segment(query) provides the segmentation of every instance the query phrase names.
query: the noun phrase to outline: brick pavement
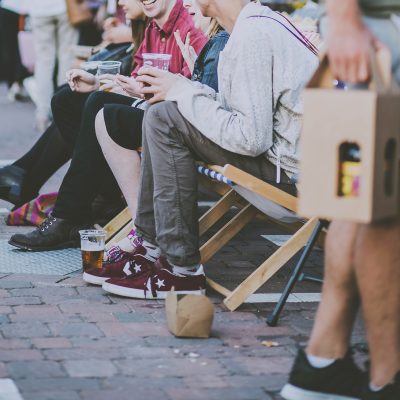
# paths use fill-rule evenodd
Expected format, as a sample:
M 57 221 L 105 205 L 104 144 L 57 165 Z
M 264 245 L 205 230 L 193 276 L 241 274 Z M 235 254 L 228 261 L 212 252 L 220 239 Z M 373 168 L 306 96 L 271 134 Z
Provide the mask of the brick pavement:
M 208 293 L 215 304 L 216 311 L 212 337 L 204 340 L 174 338 L 166 328 L 163 302 L 125 299 L 104 293 L 100 288 L 85 285 L 78 274 L 59 276 L 0 274 L 0 378 L 13 378 L 25 400 L 80 400 L 95 399 L 142 400 L 150 398 L 157 400 L 279 400 L 278 392 L 285 381 L 298 346 L 305 344 L 311 328 L 316 307 L 314 303 L 292 303 L 287 305 L 279 326 L 275 328 L 267 327 L 264 319 L 273 304 L 260 304 L 244 305 L 235 313 L 227 312 L 216 293 Z M 206 265 L 206 273 L 229 287 L 236 284 L 275 249 L 274 245 L 261 238 L 260 234 L 278 234 L 282 232 L 261 222 L 253 222 Z M 16 158 L 34 134 L 25 132 L 32 117 L 31 105 L 4 106 L 0 87 L 0 119 L 12 115 L 22 120 L 21 124 L 0 124 L 0 138 L 8 143 L 0 150 L 0 159 Z M 279 292 L 287 278 L 291 264 L 277 274 L 272 281 L 262 288 L 262 292 Z M 313 253 L 306 267 L 307 272 L 322 275 L 322 251 L 317 249 Z M 365 355 L 365 340 L 362 326 L 359 322 L 352 339 L 360 359 Z M 27 228 L 8 228 L 0 221 L 0 239 L 7 239 L 13 233 Z M 317 292 L 320 287 L 314 283 L 301 283 L 295 291 Z M 279 346 L 268 348 L 260 343 L 265 340 L 277 342 Z M 47 187 L 54 190 L 60 180 L 60 173 Z M 20 143 L 15 137 L 14 127 L 20 137 Z
M 216 294 L 210 293 L 216 312 L 212 336 L 209 340 L 175 338 L 167 332 L 163 302 L 125 299 L 106 294 L 99 288 L 85 285 L 76 273 L 67 277 L 32 275 L 19 276 L 11 274 L 0 278 L 0 334 L 0 378 L 9 377 L 15 381 L 25 400 L 78 400 L 115 398 L 121 400 L 161 399 L 248 400 L 279 399 L 278 392 L 286 378 L 298 345 L 304 344 L 311 327 L 316 304 L 289 304 L 279 326 L 275 328 L 267 327 L 263 318 L 272 305 L 246 305 L 233 313 L 226 311 Z M 354 342 L 363 350 L 363 333 L 361 326 L 355 331 Z M 279 346 L 268 348 L 260 343 L 265 340 L 277 342 Z

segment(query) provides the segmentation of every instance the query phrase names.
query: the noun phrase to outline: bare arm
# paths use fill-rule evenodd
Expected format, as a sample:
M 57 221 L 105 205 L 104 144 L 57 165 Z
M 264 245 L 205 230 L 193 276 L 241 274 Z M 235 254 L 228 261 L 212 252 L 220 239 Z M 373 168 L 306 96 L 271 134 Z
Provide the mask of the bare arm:
M 329 18 L 329 24 L 327 40 L 328 54 L 333 72 L 336 78 L 340 80 L 352 83 L 366 82 L 369 77 L 369 52 L 371 48 L 377 48 L 382 46 L 378 41 L 366 27 L 363 22 L 357 0 L 349 0 L 343 1 L 327 0 L 327 10 Z

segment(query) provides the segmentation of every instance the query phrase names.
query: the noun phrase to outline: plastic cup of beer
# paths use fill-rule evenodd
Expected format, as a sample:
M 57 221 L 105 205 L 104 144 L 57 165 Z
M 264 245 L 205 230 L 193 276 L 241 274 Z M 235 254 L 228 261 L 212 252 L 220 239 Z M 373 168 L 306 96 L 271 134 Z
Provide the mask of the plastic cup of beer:
M 97 71 L 97 75 L 100 79 L 100 86 L 99 90 L 102 90 L 102 86 L 106 85 L 107 84 L 112 83 L 112 79 L 103 78 L 102 80 L 102 75 L 116 75 L 120 73 L 121 65 L 122 63 L 119 61 L 104 61 L 99 63 Z M 107 89 L 103 91 L 109 91 L 112 89 L 110 88 Z
M 87 271 L 92 268 L 101 268 L 102 266 L 105 247 L 105 243 L 106 235 L 105 231 L 101 230 L 96 230 L 83 230 L 79 231 L 81 240 L 81 249 L 83 268 L 84 271 Z
M 143 60 L 143 65 L 146 66 L 153 67 L 164 71 L 168 71 L 169 69 L 170 61 L 173 55 L 169 54 L 153 53 L 144 53 L 142 54 Z M 144 99 L 149 100 L 153 95 L 151 94 L 146 94 Z M 149 86 L 149 85 L 145 83 L 145 86 Z
M 172 56 L 171 54 L 149 53 L 144 53 L 142 54 L 143 60 L 143 65 L 152 67 L 157 68 L 161 70 L 168 71 L 170 63 Z

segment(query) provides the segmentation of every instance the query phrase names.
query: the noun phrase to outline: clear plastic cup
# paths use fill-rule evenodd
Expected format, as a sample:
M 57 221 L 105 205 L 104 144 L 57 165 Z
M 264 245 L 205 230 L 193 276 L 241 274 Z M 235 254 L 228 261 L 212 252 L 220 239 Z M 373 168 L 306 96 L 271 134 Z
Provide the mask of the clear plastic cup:
M 100 268 L 102 267 L 105 245 L 106 234 L 104 230 L 97 230 L 94 229 L 90 230 L 83 230 L 79 231 L 80 236 L 81 240 L 81 248 L 82 258 L 83 270 L 86 271 L 92 268 Z
M 157 68 L 161 70 L 168 71 L 170 63 L 172 56 L 171 54 L 148 53 L 147 53 L 143 53 L 142 55 L 143 59 L 143 65 Z
M 119 61 L 103 61 L 99 63 L 98 68 L 97 74 L 100 76 L 100 75 L 107 74 L 115 75 L 120 73 L 121 65 L 122 63 Z
M 106 74 L 111 75 L 116 75 L 120 73 L 121 65 L 122 63 L 119 61 L 104 61 L 99 63 L 97 70 L 97 76 L 100 77 L 100 86 L 99 90 L 102 90 L 102 86 L 112 83 L 112 79 L 101 78 L 101 76 Z M 110 88 L 105 90 L 103 91 L 109 91 L 112 89 Z

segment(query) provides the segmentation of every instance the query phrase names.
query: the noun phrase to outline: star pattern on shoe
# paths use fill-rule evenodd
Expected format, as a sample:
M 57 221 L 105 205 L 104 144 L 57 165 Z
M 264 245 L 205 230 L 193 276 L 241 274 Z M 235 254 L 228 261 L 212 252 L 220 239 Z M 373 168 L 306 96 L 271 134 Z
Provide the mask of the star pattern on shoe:
M 136 273 L 137 273 L 141 272 L 142 268 L 141 270 L 141 266 L 135 263 L 134 269 Z
M 165 286 L 164 280 L 160 280 L 158 277 L 157 280 L 156 285 L 158 286 L 159 290 L 160 288 Z

